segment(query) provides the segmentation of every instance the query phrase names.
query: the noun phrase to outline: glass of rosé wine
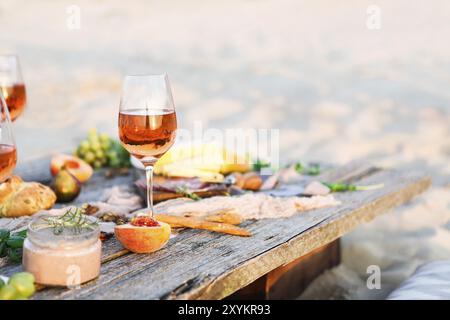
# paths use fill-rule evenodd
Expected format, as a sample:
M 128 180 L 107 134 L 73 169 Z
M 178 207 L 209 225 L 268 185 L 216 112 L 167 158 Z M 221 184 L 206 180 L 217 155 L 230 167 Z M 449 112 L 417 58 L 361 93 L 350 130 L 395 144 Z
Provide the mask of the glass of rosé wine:
M 17 160 L 17 156 L 16 149 L 11 123 L 9 111 L 4 98 L 0 91 L 0 184 L 6 180 L 11 176 L 16 165 Z
M 26 92 L 24 83 L 22 77 L 21 70 L 18 57 L 15 55 L 0 55 L 0 88 L 9 110 L 11 120 L 14 121 L 18 118 L 25 108 L 26 104 Z
M 174 103 L 168 77 L 165 73 L 158 75 L 138 75 L 126 76 L 124 80 L 118 120 L 119 136 L 121 143 L 128 152 L 142 163 L 146 170 L 147 192 L 147 209 L 142 210 L 138 215 L 145 215 L 153 217 L 153 166 L 160 157 L 168 151 L 175 141 L 177 126 L 177 122 Z

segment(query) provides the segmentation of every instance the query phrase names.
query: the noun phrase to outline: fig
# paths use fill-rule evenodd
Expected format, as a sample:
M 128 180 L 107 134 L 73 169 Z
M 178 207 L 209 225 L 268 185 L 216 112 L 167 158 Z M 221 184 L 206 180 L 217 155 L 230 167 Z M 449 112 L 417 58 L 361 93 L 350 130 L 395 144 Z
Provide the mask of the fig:
M 69 202 L 73 200 L 78 196 L 81 191 L 81 184 L 76 177 L 63 167 L 58 173 L 55 177 L 51 186 L 57 197 L 57 201 L 61 203 L 62 202 Z

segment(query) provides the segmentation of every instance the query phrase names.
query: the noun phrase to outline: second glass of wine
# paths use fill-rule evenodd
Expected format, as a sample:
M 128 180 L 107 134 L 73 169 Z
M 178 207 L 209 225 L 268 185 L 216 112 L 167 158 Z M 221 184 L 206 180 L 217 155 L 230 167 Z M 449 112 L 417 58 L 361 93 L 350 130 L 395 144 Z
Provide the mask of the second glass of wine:
M 12 129 L 10 117 L 8 108 L 4 98 L 0 91 L 0 183 L 1 183 L 10 178 L 16 165 L 17 159 L 17 155 L 15 143 L 13 134 Z
M 147 209 L 142 210 L 138 215 L 147 215 L 153 217 L 153 167 L 156 162 L 162 155 L 168 151 L 175 141 L 177 125 L 176 113 L 171 90 L 167 74 L 161 74 L 159 75 L 140 75 L 126 76 L 124 80 L 122 95 L 120 105 L 118 124 L 119 130 L 119 137 L 122 144 L 127 151 L 144 165 L 146 171 L 147 189 Z
M 9 109 L 11 120 L 14 121 L 19 117 L 25 108 L 26 104 L 26 91 L 22 76 L 21 70 L 18 57 L 15 55 L 0 55 L 0 88 Z

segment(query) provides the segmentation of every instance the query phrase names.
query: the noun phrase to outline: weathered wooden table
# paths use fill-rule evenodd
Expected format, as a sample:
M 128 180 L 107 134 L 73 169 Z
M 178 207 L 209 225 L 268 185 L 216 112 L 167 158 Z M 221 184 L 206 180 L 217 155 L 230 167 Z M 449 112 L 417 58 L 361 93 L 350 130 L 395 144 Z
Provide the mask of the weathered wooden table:
M 429 187 L 431 181 L 429 177 L 420 173 L 381 169 L 362 163 L 353 163 L 324 173 L 319 179 L 327 181 L 355 182 L 362 184 L 385 183 L 384 187 L 376 190 L 344 193 L 335 195 L 343 202 L 341 206 L 300 213 L 290 218 L 253 221 L 248 221 L 243 224 L 254 236 L 245 238 L 198 230 L 185 230 L 171 240 L 165 248 L 153 254 L 134 254 L 127 251 L 113 238 L 103 244 L 101 276 L 77 289 L 55 288 L 44 288 L 35 294 L 34 299 L 221 299 L 226 297 L 239 298 L 289 298 L 301 292 L 311 280 L 326 269 L 339 263 L 339 238 L 361 224 L 394 207 L 404 203 Z M 106 180 L 100 171 L 84 188 L 76 202 L 94 201 L 100 189 L 115 185 L 129 185 L 132 181 L 131 174 Z M 49 179 L 48 161 L 35 161 L 20 166 L 17 171 L 25 180 L 45 181 Z M 10 275 L 21 270 L 21 265 L 0 265 L 0 274 Z

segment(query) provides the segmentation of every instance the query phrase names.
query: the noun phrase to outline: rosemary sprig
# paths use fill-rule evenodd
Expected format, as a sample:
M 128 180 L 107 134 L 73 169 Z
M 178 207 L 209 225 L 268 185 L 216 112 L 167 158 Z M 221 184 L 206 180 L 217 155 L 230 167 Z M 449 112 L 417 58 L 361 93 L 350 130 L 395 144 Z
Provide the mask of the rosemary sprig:
M 84 214 L 84 209 L 76 208 L 72 209 L 67 210 L 62 216 L 50 217 L 43 220 L 53 229 L 53 233 L 56 235 L 62 234 L 65 229 L 69 229 L 76 234 L 80 234 L 83 229 L 93 229 L 98 225 L 98 221 L 90 221 L 87 215 Z
M 177 187 L 176 190 L 176 192 L 182 194 L 184 196 L 196 201 L 202 199 L 199 196 L 189 190 L 188 188 L 184 187 Z
M 270 163 L 267 162 L 260 159 L 256 159 L 256 160 L 252 167 L 253 167 L 253 171 L 261 171 L 261 169 L 266 168 L 270 168 Z
M 356 191 L 360 191 L 373 190 L 378 189 L 383 187 L 384 185 L 383 183 L 379 184 L 362 186 L 361 185 L 357 185 L 342 183 L 333 183 L 321 182 L 329 188 L 331 192 L 335 192 Z
M 315 163 L 310 164 L 306 166 L 301 163 L 302 162 L 299 162 L 295 163 L 294 167 L 297 172 L 297 173 L 306 175 L 315 176 L 320 174 L 321 172 L 321 168 L 319 164 Z

